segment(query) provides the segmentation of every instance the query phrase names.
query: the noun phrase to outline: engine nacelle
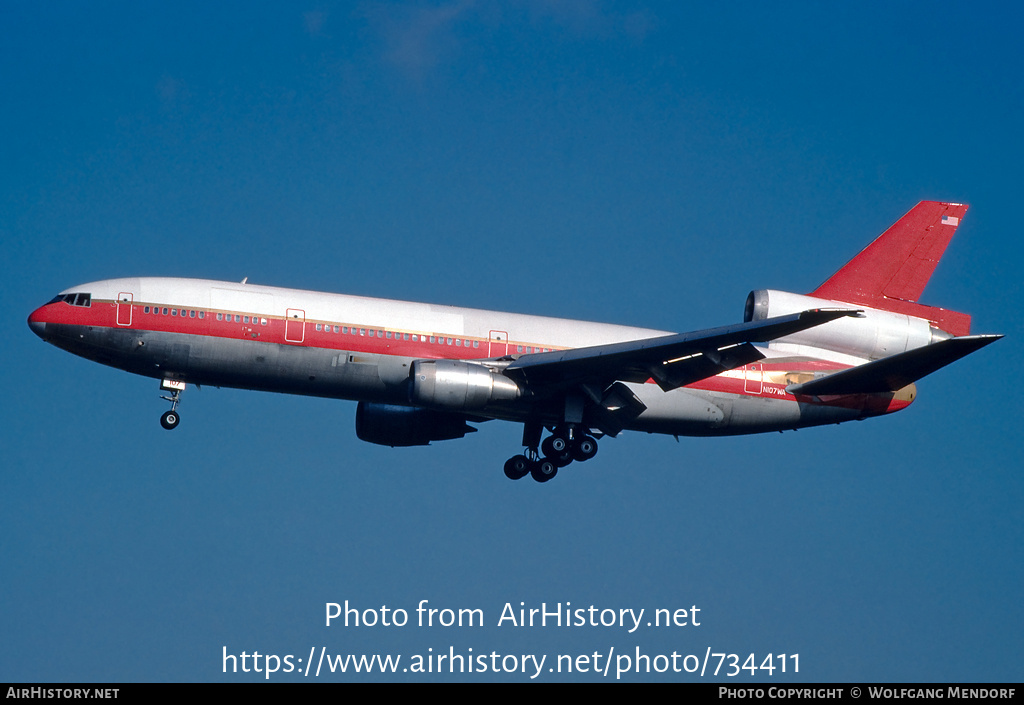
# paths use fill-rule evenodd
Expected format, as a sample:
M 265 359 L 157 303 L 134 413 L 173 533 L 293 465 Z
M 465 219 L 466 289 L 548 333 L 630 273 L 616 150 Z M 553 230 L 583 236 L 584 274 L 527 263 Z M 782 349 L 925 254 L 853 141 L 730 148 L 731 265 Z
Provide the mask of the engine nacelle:
M 922 347 L 952 336 L 930 324 L 929 320 L 864 306 L 773 290 L 755 290 L 748 295 L 744 315 L 747 322 L 819 308 L 847 308 L 864 311 L 860 317 L 844 317 L 773 341 L 770 347 L 787 348 L 799 353 L 802 346 L 831 351 L 861 359 L 874 360 Z
M 431 441 L 436 441 L 460 438 L 477 429 L 467 424 L 465 417 L 461 415 L 418 408 L 365 402 L 360 402 L 357 407 L 356 418 L 356 435 L 361 440 L 380 445 L 399 447 L 429 445 Z
M 493 402 L 513 401 L 521 396 L 521 389 L 513 380 L 480 364 L 456 360 L 418 360 L 413 363 L 411 376 L 410 401 L 417 405 L 448 410 L 471 410 L 480 409 Z

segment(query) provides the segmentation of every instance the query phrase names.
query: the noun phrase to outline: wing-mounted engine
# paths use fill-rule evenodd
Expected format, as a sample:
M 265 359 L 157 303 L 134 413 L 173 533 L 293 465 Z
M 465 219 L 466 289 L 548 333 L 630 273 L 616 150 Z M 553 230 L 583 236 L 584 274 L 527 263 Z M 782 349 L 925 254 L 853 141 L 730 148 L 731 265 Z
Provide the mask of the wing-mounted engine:
M 358 438 L 366 442 L 393 447 L 422 446 L 437 441 L 461 438 L 477 429 L 469 425 L 464 415 L 411 407 L 364 402 L 360 402 L 357 407 L 356 416 L 356 433 Z
M 479 410 L 493 403 L 514 401 L 522 395 L 522 390 L 516 382 L 497 371 L 481 364 L 457 360 L 418 360 L 413 362 L 410 391 L 410 401 L 417 405 L 437 409 L 456 411 Z
M 845 317 L 771 341 L 770 348 L 792 351 L 797 354 L 817 354 L 821 349 L 863 360 L 876 360 L 926 346 L 953 336 L 936 327 L 928 320 L 890 311 L 774 290 L 755 290 L 748 295 L 743 320 L 750 322 L 810 309 L 835 308 L 856 308 L 862 312 L 856 317 Z

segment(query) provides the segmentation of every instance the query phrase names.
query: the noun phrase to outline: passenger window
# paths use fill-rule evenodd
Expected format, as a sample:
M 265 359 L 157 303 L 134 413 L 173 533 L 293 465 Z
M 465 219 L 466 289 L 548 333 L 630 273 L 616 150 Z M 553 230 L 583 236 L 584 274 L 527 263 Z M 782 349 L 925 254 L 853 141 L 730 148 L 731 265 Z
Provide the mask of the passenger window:
M 171 309 L 171 315 L 173 316 L 177 316 L 178 314 L 178 310 L 176 309 Z

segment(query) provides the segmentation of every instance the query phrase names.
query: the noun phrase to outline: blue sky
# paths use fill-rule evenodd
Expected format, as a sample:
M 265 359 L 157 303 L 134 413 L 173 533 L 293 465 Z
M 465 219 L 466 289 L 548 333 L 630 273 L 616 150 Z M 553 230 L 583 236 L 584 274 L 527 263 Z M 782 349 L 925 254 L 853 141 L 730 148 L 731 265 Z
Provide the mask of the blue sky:
M 313 646 L 337 654 L 547 654 L 699 654 L 799 654 L 799 681 L 1020 681 L 1022 557 L 1019 345 L 1022 68 L 1021 9 L 1012 5 L 873 3 L 847 7 L 813 4 L 465 2 L 177 5 L 160 9 L 131 3 L 4 3 L 0 10 L 0 241 L 5 302 L 0 510 L 0 681 L 259 681 L 264 674 L 223 674 L 222 651 L 307 656 Z M 549 484 L 507 481 L 500 465 L 519 448 L 520 427 L 493 422 L 465 439 L 410 449 L 377 448 L 354 438 L 354 403 L 205 388 L 185 392 L 179 429 L 164 433 L 156 383 L 76 358 L 39 341 L 24 324 L 29 312 L 67 286 L 110 277 L 156 275 L 202 277 L 553 315 L 682 331 L 735 322 L 752 287 L 808 292 L 922 198 L 966 202 L 972 206 L 924 295 L 924 302 L 974 314 L 974 330 L 1008 337 L 921 382 L 916 404 L 894 417 L 800 432 L 725 439 L 680 439 L 632 434 L 604 441 L 596 460 L 568 468 Z M 503 606 L 523 603 L 613 609 L 701 608 L 699 628 L 498 627 Z M 325 602 L 413 611 L 424 598 L 434 607 L 481 609 L 484 627 L 325 627 Z M 525 674 L 398 674 L 395 680 L 530 680 Z M 615 680 L 613 675 L 542 673 L 538 680 Z M 689 674 L 631 674 L 622 680 L 698 680 Z M 782 681 L 763 672 L 723 682 Z M 272 681 L 311 680 L 279 672 Z

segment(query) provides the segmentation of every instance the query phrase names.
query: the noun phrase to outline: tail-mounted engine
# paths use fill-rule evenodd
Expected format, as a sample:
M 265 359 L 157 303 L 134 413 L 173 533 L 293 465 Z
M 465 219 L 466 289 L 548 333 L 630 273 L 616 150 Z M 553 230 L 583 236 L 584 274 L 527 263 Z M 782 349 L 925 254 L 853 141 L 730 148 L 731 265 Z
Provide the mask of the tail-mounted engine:
M 480 409 L 492 403 L 514 401 L 521 396 L 522 391 L 514 381 L 500 373 L 480 364 L 456 360 L 418 360 L 413 363 L 411 376 L 410 401 L 417 405 L 446 410 L 459 411 Z
M 773 341 L 770 347 L 786 349 L 801 353 L 800 348 L 807 347 L 835 352 L 861 359 L 874 360 L 922 347 L 953 336 L 933 326 L 928 320 L 894 312 L 775 290 L 755 290 L 748 295 L 743 319 L 747 322 L 818 308 L 855 308 L 864 312 L 858 317 L 846 317 Z

